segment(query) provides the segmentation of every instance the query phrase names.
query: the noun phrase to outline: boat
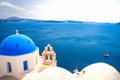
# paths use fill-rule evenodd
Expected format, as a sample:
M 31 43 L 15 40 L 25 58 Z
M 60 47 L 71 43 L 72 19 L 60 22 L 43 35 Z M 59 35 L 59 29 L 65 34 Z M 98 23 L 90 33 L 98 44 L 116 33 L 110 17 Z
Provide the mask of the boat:
M 109 57 L 109 55 L 110 54 L 106 53 L 102 55 L 105 57 Z

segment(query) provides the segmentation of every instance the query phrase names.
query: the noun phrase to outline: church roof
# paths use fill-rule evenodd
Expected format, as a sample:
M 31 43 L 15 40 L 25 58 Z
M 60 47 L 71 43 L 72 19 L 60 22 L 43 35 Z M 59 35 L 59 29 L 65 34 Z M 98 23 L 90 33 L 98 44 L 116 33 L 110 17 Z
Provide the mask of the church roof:
M 0 55 L 11 56 L 15 56 L 27 54 L 32 52 L 36 50 L 36 48 L 37 48 L 32 40 L 32 39 L 27 36 L 23 34 L 19 34 L 17 30 L 16 34 L 11 35 L 5 38 L 2 42 L 0 46 Z
M 75 80 L 72 78 L 74 78 L 72 74 L 72 73 L 65 69 L 60 67 L 49 67 L 47 68 L 41 72 L 39 73 L 34 72 L 32 73 L 27 74 L 22 80 Z
M 80 80 L 85 80 L 83 79 L 88 80 L 120 80 L 120 75 L 118 71 L 113 67 L 112 66 L 102 62 L 98 63 L 92 64 L 86 67 L 81 71 L 82 77 L 82 79 Z M 84 74 L 83 72 L 84 70 Z

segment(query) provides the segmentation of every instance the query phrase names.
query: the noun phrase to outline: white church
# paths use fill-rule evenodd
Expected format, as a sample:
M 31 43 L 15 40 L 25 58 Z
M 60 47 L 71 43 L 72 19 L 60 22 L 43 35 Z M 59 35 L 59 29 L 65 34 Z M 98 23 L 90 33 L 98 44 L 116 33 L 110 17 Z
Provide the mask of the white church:
M 32 39 L 27 36 L 23 34 L 19 34 L 18 31 L 19 30 L 16 30 L 16 34 L 11 35 L 4 39 L 1 44 L 0 47 L 0 77 L 6 75 L 11 75 L 19 79 L 20 79 L 27 73 L 31 71 L 35 68 L 38 63 L 42 63 L 47 65 L 51 64 L 55 66 L 56 66 L 56 55 L 52 49 L 52 47 L 48 44 L 45 48 L 45 52 L 44 50 L 42 56 L 39 55 L 39 49 L 32 40 Z M 47 50 L 51 49 L 50 50 L 50 51 Z
M 3 77 L 5 78 L 7 76 L 11 76 L 15 78 L 17 79 L 15 80 L 120 80 L 120 75 L 118 71 L 115 68 L 108 64 L 102 62 L 98 63 L 96 63 L 89 65 L 83 69 L 84 70 L 79 71 L 76 69 L 75 68 L 74 73 L 72 73 L 69 71 L 63 68 L 57 66 L 56 54 L 50 44 L 47 45 L 42 53 L 42 55 L 39 55 L 39 49 L 32 40 L 31 38 L 23 34 L 19 34 L 18 31 L 19 30 L 16 30 L 16 34 L 11 35 L 5 38 L 0 45 L 0 80 L 2 80 Z M 6 79 L 3 79 L 4 80 Z

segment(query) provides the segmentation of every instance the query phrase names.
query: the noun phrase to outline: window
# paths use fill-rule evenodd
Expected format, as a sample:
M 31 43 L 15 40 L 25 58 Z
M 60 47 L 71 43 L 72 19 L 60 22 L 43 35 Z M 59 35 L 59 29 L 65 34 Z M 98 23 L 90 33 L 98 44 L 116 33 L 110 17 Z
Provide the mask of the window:
M 24 71 L 28 70 L 28 62 L 26 61 L 23 62 L 23 67 Z
M 48 55 L 46 55 L 46 60 L 48 60 Z
M 50 47 L 48 47 L 48 51 L 50 51 Z
M 50 60 L 52 60 L 52 55 L 50 55 Z
M 12 70 L 11 63 L 9 61 L 7 64 L 7 68 L 8 72 L 12 72 Z

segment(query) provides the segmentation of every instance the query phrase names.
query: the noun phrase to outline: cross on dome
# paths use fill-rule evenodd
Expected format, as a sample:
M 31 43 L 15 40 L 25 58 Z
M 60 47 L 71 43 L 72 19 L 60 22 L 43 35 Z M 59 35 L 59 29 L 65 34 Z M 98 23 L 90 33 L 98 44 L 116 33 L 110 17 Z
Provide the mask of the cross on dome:
M 17 32 L 19 32 L 17 28 L 16 31 L 17 36 L 19 33 Z
M 77 74 L 78 76 L 79 74 L 79 72 L 77 68 L 77 64 L 76 67 L 73 72 Z

